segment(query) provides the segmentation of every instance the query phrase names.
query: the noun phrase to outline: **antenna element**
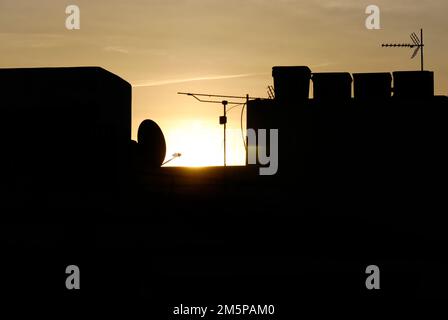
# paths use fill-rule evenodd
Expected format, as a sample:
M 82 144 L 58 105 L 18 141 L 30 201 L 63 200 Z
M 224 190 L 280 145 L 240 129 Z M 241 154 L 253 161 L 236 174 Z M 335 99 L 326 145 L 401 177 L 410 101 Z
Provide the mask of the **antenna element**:
M 424 45 L 423 40 L 423 29 L 420 29 L 420 40 L 417 35 L 413 32 L 410 36 L 412 43 L 394 44 L 382 44 L 382 47 L 403 47 L 416 48 L 412 55 L 411 54 L 411 59 L 413 59 L 417 54 L 420 50 L 421 60 L 421 71 L 425 70 L 424 69 L 423 50 Z

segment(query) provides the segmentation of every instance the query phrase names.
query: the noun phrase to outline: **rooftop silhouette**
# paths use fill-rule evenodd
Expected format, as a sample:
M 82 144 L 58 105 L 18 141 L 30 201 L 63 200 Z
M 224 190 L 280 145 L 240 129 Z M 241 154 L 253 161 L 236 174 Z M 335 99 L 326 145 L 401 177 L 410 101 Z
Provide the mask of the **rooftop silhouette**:
M 203 298 L 205 293 L 218 297 L 236 291 L 235 296 L 271 299 L 290 298 L 284 288 L 285 282 L 301 289 L 304 297 L 320 299 L 322 294 L 347 296 L 366 295 L 360 275 L 368 264 L 376 263 L 384 267 L 391 280 L 381 296 L 392 297 L 397 294 L 415 297 L 446 296 L 444 280 L 433 282 L 426 271 L 441 267 L 445 229 L 442 222 L 446 206 L 441 186 L 447 177 L 445 143 L 448 133 L 446 123 L 448 96 L 434 96 L 434 77 L 431 71 L 399 71 L 391 73 L 314 73 L 305 66 L 273 67 L 275 99 L 250 100 L 247 107 L 247 129 L 279 129 L 279 170 L 275 176 L 259 176 L 260 163 L 239 167 L 216 167 L 200 169 L 161 167 L 167 148 L 162 130 L 154 121 L 147 119 L 140 124 L 137 141 L 131 141 L 131 85 L 115 75 L 99 67 L 14 69 L 0 69 L 1 107 L 0 208 L 7 225 L 2 232 L 2 248 L 11 253 L 27 252 L 16 260 L 25 267 L 32 258 L 43 262 L 39 269 L 46 277 L 37 281 L 48 289 L 47 295 L 60 299 L 57 282 L 45 283 L 54 267 L 76 259 L 103 272 L 83 295 L 94 300 L 99 294 L 111 299 L 133 299 L 144 302 L 173 297 Z M 5 287 L 26 285 L 13 277 Z M 222 282 L 220 289 L 214 288 L 207 275 Z M 209 290 L 200 292 L 191 290 L 193 277 L 196 285 Z M 173 255 L 173 263 L 151 257 Z M 410 263 L 419 263 L 419 271 L 408 271 Z M 308 96 L 312 83 L 314 98 Z M 418 282 L 406 282 L 412 275 Z M 108 283 L 106 279 L 117 279 L 117 283 Z M 241 287 L 246 280 L 251 286 Z

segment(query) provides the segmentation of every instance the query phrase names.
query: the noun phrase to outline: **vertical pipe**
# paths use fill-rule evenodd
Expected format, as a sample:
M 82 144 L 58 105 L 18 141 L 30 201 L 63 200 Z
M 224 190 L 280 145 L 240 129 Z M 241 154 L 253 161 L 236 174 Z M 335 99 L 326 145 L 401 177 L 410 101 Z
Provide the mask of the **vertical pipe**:
M 223 101 L 224 121 L 224 166 L 226 166 L 226 121 L 227 123 L 226 114 L 226 107 L 227 101 Z
M 249 94 L 246 94 L 246 149 L 245 147 L 246 155 L 245 153 L 246 159 L 246 167 L 248 164 L 248 146 L 247 129 L 247 114 L 249 98 Z M 241 131 L 242 129 L 242 120 L 241 122 Z M 244 106 L 243 107 L 244 109 Z
M 425 70 L 424 69 L 424 62 L 423 57 L 424 53 L 423 52 L 424 48 L 423 37 L 423 29 L 419 30 L 421 31 L 420 37 L 421 49 L 421 71 Z

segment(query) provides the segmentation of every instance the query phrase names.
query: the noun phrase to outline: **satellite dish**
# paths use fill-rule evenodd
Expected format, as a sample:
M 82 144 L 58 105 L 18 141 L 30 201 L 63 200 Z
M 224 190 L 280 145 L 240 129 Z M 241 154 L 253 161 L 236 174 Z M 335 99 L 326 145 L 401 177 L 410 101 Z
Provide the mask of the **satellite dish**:
M 160 167 L 165 159 L 166 153 L 166 144 L 164 136 L 162 131 L 158 125 L 152 120 L 146 119 L 139 126 L 137 135 L 140 154 L 142 156 L 143 166 L 146 167 Z

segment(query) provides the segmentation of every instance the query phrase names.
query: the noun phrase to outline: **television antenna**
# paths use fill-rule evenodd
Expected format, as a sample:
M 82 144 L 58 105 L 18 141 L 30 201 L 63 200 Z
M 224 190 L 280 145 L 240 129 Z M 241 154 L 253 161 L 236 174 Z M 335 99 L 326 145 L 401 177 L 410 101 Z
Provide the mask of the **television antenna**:
M 382 47 L 403 47 L 416 48 L 411 57 L 412 60 L 417 54 L 420 50 L 421 62 L 421 71 L 423 71 L 424 70 L 423 55 L 424 57 L 423 50 L 424 45 L 423 40 L 423 29 L 420 29 L 420 38 L 413 32 L 410 36 L 412 43 L 394 44 L 382 44 Z
M 227 166 L 226 159 L 226 135 L 227 113 L 227 106 L 231 105 L 235 106 L 247 104 L 250 98 L 248 94 L 245 96 L 218 95 L 210 94 L 196 93 L 192 93 L 178 92 L 178 94 L 191 96 L 200 102 L 209 103 L 217 103 L 223 105 L 223 116 L 219 116 L 219 124 L 224 126 L 223 134 L 224 136 L 224 166 Z M 264 98 L 259 98 L 251 97 L 251 99 L 262 99 Z M 211 100 L 202 98 L 202 97 L 206 97 L 211 98 Z M 238 100 L 236 101 L 224 100 L 226 99 Z M 243 103 L 242 100 L 246 100 Z

